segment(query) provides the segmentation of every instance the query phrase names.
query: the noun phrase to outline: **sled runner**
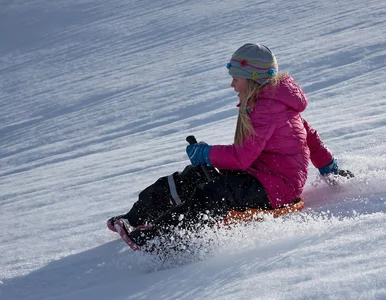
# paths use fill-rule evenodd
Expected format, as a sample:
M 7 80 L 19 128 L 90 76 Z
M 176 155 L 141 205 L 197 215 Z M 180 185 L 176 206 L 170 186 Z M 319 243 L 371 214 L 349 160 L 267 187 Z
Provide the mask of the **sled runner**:
M 229 211 L 227 216 L 222 222 L 227 225 L 241 223 L 241 222 L 262 221 L 264 220 L 264 215 L 270 215 L 275 218 L 289 213 L 301 211 L 304 207 L 304 203 L 303 199 L 299 198 L 290 204 L 279 208 L 270 210 L 256 209 L 248 209 L 244 211 L 237 211 L 235 210 Z

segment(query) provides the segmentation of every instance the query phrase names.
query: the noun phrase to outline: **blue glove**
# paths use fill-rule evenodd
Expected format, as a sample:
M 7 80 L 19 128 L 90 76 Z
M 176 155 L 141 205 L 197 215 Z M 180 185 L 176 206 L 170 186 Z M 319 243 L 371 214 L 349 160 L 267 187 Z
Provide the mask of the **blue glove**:
M 209 152 L 212 146 L 210 146 L 204 143 L 198 143 L 196 144 L 191 144 L 187 146 L 186 151 L 192 165 L 196 166 L 201 165 L 207 165 L 212 166 L 212 165 L 209 159 Z
M 338 175 L 338 170 L 337 159 L 333 159 L 333 161 L 329 164 L 319 169 L 320 174 L 324 176 L 329 174 L 332 173 Z

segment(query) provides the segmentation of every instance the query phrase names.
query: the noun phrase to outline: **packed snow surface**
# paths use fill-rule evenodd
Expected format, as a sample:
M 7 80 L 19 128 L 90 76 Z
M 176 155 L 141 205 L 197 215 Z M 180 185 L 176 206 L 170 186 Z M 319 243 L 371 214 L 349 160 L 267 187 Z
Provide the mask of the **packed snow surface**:
M 386 299 L 386 4 L 385 0 L 289 1 L 212 1 L 152 0 L 134 1 L 69 0 L 63 1 L 34 0 L 30 1 L 1 1 L 0 6 L 0 222 L 0 300 L 119 299 Z M 160 177 L 183 169 L 188 163 L 185 136 L 192 134 L 210 144 L 232 144 L 237 112 L 237 95 L 229 86 L 230 78 L 225 67 L 232 53 L 245 42 L 265 43 L 276 54 L 280 69 L 291 74 L 308 94 L 309 106 L 303 115 L 320 135 L 338 159 L 341 168 L 351 170 L 357 177 L 334 186 L 327 185 L 312 166 L 303 196 L 306 204 L 303 212 L 220 231 L 214 236 L 208 233 L 206 241 L 217 241 L 203 251 L 166 261 L 150 255 L 132 252 L 117 235 L 107 230 L 105 223 L 109 217 L 128 211 L 140 191 Z

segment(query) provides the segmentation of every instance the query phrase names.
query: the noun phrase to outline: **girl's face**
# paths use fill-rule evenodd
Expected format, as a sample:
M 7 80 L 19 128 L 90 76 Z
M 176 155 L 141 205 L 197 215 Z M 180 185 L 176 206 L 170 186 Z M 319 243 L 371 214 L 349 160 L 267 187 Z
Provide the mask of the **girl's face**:
M 230 86 L 231 87 L 238 93 L 239 102 L 241 102 L 245 97 L 247 93 L 248 87 L 248 79 L 244 78 L 240 78 L 232 77 L 233 78 Z

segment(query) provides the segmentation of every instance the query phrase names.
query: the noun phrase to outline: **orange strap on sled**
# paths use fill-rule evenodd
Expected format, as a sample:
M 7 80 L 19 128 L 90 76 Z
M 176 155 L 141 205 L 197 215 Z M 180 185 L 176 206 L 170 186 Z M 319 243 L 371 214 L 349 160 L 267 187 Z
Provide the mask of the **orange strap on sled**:
M 288 205 L 275 209 L 269 210 L 259 209 L 255 209 L 251 208 L 244 211 L 239 211 L 233 210 L 229 211 L 227 217 L 222 222 L 227 225 L 232 224 L 244 222 L 257 221 L 263 221 L 263 215 L 270 215 L 275 218 L 289 213 L 301 211 L 304 207 L 304 203 L 303 199 L 298 199 L 298 200 Z

